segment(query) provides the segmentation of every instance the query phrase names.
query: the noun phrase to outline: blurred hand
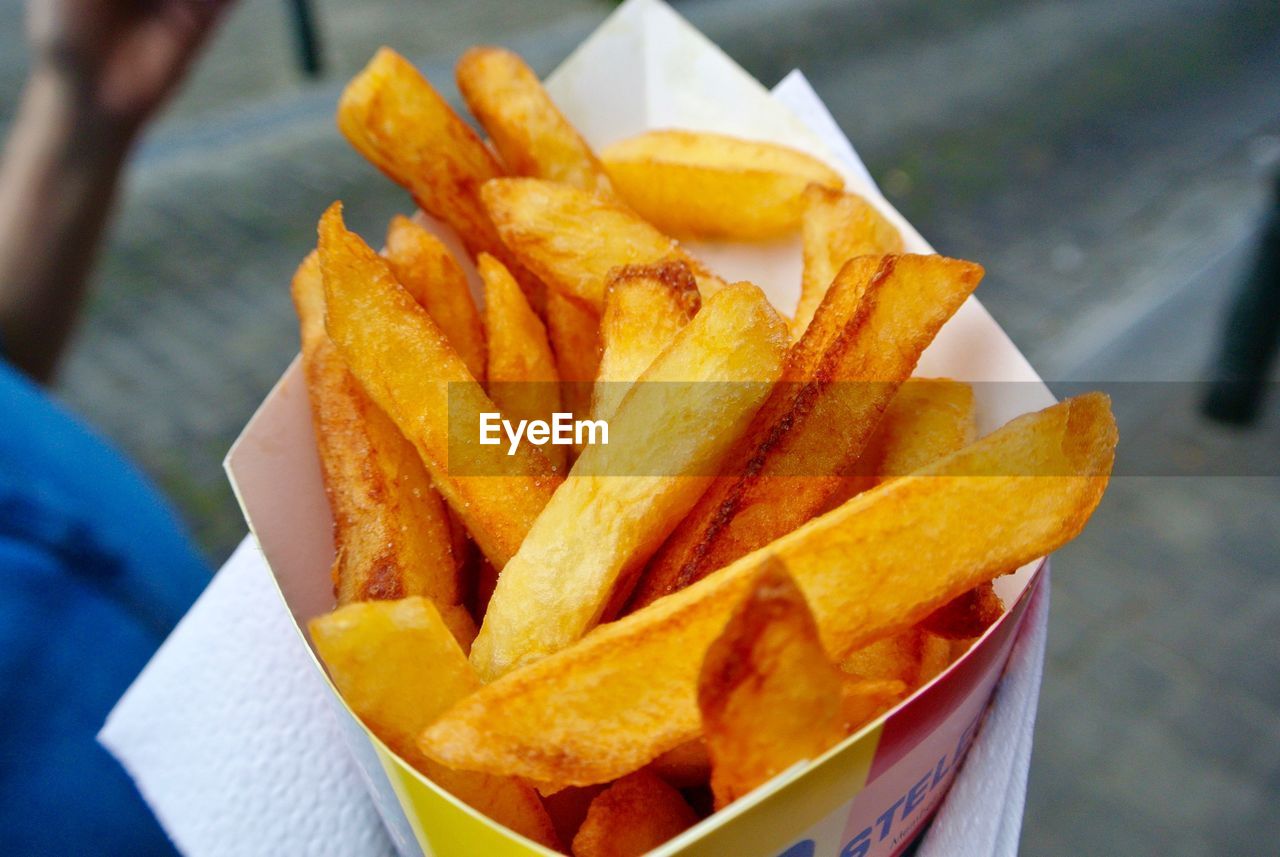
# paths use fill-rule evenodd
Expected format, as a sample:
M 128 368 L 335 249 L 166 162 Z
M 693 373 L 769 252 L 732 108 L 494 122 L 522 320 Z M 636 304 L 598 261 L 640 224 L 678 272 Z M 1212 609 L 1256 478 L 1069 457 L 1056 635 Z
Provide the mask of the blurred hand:
M 33 56 L 33 76 L 51 78 L 73 101 L 75 106 L 95 128 L 99 125 L 131 135 L 153 114 L 184 76 L 189 65 L 232 0 L 28 0 L 28 34 Z

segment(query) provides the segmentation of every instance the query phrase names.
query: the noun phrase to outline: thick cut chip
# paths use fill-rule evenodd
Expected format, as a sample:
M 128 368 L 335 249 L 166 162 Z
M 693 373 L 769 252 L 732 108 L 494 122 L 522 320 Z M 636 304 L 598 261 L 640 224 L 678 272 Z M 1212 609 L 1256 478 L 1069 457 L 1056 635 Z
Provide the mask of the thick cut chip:
M 542 801 L 562 842 L 571 842 L 584 821 L 591 803 L 607 787 L 604 783 L 593 786 L 583 787 L 565 787 L 551 794 L 542 794 Z
M 688 263 L 704 296 L 709 296 L 725 284 L 679 248 L 677 243 L 621 205 L 567 185 L 530 178 L 506 178 L 487 181 L 480 191 L 484 204 L 510 251 L 549 287 L 603 312 L 609 273 L 620 265 L 651 264 L 673 258 Z
M 840 174 L 812 156 L 778 144 L 740 139 L 718 134 L 677 130 L 658 130 L 620 141 L 602 151 L 601 157 L 617 191 L 628 204 L 658 228 L 677 237 L 728 238 L 750 240 L 775 237 L 797 229 L 804 211 L 804 189 L 813 182 L 838 190 L 844 186 Z
M 800 761 L 815 759 L 846 736 L 842 698 L 843 674 L 828 660 L 813 616 L 800 590 L 778 561 L 766 561 L 742 601 L 737 606 L 720 636 L 709 646 L 699 675 L 698 700 L 705 738 L 712 765 L 711 785 L 717 809 L 724 807 Z
M 913 627 L 887 638 L 881 639 L 852 652 L 841 661 L 841 668 L 851 675 L 862 679 L 899 681 L 909 690 L 914 690 L 930 680 L 949 665 L 951 658 L 950 641 Z
M 833 498 L 831 505 L 837 505 L 867 486 L 910 473 L 972 442 L 976 434 L 976 417 L 972 387 L 950 379 L 911 379 L 899 389 L 851 476 Z M 978 636 L 1003 613 L 1003 606 L 994 593 L 991 583 L 987 582 L 964 594 L 938 610 L 922 624 L 922 630 L 951 640 Z M 944 647 L 935 640 L 922 640 L 909 631 L 910 639 L 902 641 L 907 648 L 921 652 L 924 666 L 915 668 L 916 681 L 904 676 L 909 685 L 917 686 L 920 672 L 930 676 Z M 950 660 L 943 657 L 943 668 Z
M 813 184 L 805 189 L 803 197 L 804 213 L 802 223 L 803 270 L 800 298 L 792 322 L 793 338 L 798 339 L 803 335 L 835 276 L 850 259 L 863 255 L 878 256 L 903 252 L 903 243 L 900 233 L 874 206 L 860 196 L 818 184 Z
M 603 167 L 590 148 L 555 105 L 535 75 L 518 55 L 502 48 L 478 46 L 470 49 L 459 59 L 456 70 L 458 87 L 470 110 L 487 132 L 510 172 L 515 175 L 551 180 L 593 192 L 605 198 L 613 197 L 612 186 Z
M 697 737 L 701 729 L 695 691 L 703 656 L 749 588 L 761 563 L 771 556 L 783 564 L 806 596 L 829 656 L 838 663 L 856 649 L 904 630 L 971 587 L 1058 548 L 1080 533 L 1099 501 L 1109 479 L 1117 437 L 1108 397 L 1094 392 L 1016 419 L 983 439 L 913 475 L 887 482 L 693 585 L 594 631 L 574 646 L 506 676 L 460 702 L 424 733 L 419 745 L 430 756 L 453 766 L 575 785 L 604 782 L 639 768 L 664 752 Z
M 698 816 L 677 790 L 652 773 L 642 770 L 623 777 L 599 794 L 591 803 L 584 821 L 572 843 L 573 857 L 640 857 L 697 823 Z
M 683 789 L 709 786 L 711 767 L 710 759 L 705 741 L 700 738 L 679 745 L 657 757 L 648 765 L 648 769 L 676 788 Z
M 502 263 L 487 254 L 480 254 L 477 265 L 485 287 L 485 309 L 486 339 L 488 345 L 489 393 L 506 418 L 513 420 L 541 420 L 550 424 L 555 413 L 560 410 L 559 377 L 545 327 L 533 310 L 516 282 Z M 565 472 L 566 457 L 564 446 L 546 445 L 541 449 L 558 473 Z
M 1004 613 L 1004 606 L 991 583 L 987 582 L 972 589 L 930 614 L 920 625 L 921 629 L 948 640 L 965 640 L 980 636 Z
M 500 568 L 515 551 L 561 480 L 538 449 L 524 445 L 511 456 L 503 445 L 480 445 L 480 414 L 498 412 L 431 318 L 396 281 L 385 261 L 343 225 L 340 203 L 332 205 L 320 222 L 320 258 L 326 297 L 326 329 L 351 370 L 368 394 L 415 446 L 436 487 L 461 518 L 486 556 Z
M 364 723 L 397 754 L 431 780 L 498 823 L 551 848 L 560 848 L 553 826 L 534 790 L 517 779 L 472 772 L 453 770 L 421 754 L 414 738 L 443 712 L 481 685 L 440 614 L 428 600 L 416 597 L 402 600 L 352 604 L 312 620 L 308 626 L 313 642 L 339 692 Z
M 606 307 L 601 323 L 601 362 L 592 395 L 592 419 L 610 420 L 631 386 L 699 309 L 701 302 L 696 283 L 687 265 L 677 260 L 653 265 L 624 267 L 616 270 L 610 277 Z
M 452 227 L 472 256 L 486 251 L 506 263 L 537 308 L 544 300 L 541 284 L 515 262 L 500 239 L 479 197 L 479 188 L 488 180 L 505 174 L 500 164 L 483 142 L 410 62 L 390 48 L 382 47 L 343 92 L 338 105 L 337 126 L 353 147 L 391 179 L 408 190 L 422 209 Z
M 563 405 L 578 418 L 585 418 L 589 412 L 591 393 L 601 359 L 599 334 L 600 314 L 591 308 L 552 290 L 547 294 L 546 311 L 546 324 L 561 381 L 561 397 Z
M 480 381 L 485 379 L 485 343 L 482 323 L 465 274 L 444 244 L 424 227 L 403 216 L 397 215 L 390 222 L 384 254 L 397 280 L 428 313 L 440 328 L 455 351 L 462 357 L 473 377 Z
M 442 607 L 458 603 L 461 597 L 458 564 L 452 550 L 448 517 L 443 503 L 415 449 L 369 397 L 351 373 L 324 329 L 325 295 L 318 254 L 312 252 L 297 270 L 292 283 L 293 300 L 301 325 L 302 358 L 326 493 L 334 520 L 334 540 L 337 551 L 332 573 L 338 604 L 374 599 L 395 599 L 413 595 L 427 596 Z
M 608 426 L 608 442 L 587 446 L 500 576 L 470 658 L 485 681 L 572 644 L 600 621 L 618 591 L 623 598 L 634 573 L 696 501 L 727 451 L 744 430 L 780 370 L 786 339 L 785 326 L 758 287 L 738 283 L 715 295 L 644 374 Z
M 890 402 L 858 461 L 828 501 L 825 508 L 834 508 L 861 491 L 894 477 L 908 474 L 971 443 L 976 437 L 976 411 L 972 387 L 965 383 L 943 378 L 910 378 L 900 387 Z
M 707 491 L 653 559 L 642 578 L 632 605 L 641 606 L 696 580 L 797 527 L 822 511 L 862 452 L 889 403 L 939 329 L 975 288 L 983 272 L 977 264 L 943 257 L 910 255 L 854 258 L 842 270 L 805 336 L 792 347 L 780 382 L 728 459 L 722 477 Z
M 906 697 L 908 690 L 906 683 L 896 680 L 861 679 L 845 674 L 842 678 L 842 714 L 844 718 L 846 731 L 851 734 L 900 702 Z
M 973 442 L 976 437 L 976 415 L 973 390 L 968 384 L 948 379 L 916 378 L 904 383 L 890 403 L 869 447 L 875 452 L 874 471 L 877 483 L 896 477 L 909 474 Z

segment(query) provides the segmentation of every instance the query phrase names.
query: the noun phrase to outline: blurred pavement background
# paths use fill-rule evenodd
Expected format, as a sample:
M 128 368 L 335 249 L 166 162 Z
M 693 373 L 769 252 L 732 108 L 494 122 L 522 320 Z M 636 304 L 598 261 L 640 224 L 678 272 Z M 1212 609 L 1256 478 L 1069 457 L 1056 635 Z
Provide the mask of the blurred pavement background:
M 1280 19 L 1273 0 L 1083 0 L 1069 4 L 1012 0 L 837 2 L 830 0 L 697 0 L 677 4 L 682 12 L 767 85 L 797 65 L 807 74 L 892 200 L 942 252 L 979 260 L 988 270 L 979 296 L 1049 381 L 1194 381 L 1205 376 L 1223 308 L 1247 256 L 1280 154 Z M 86 319 L 58 389 L 59 396 L 134 455 L 175 499 L 215 563 L 225 558 L 245 529 L 220 468 L 227 447 L 296 350 L 296 329 L 286 287 L 291 270 L 314 243 L 314 221 L 327 202 L 342 197 L 354 229 L 373 236 L 410 201 L 351 152 L 333 127 L 332 110 L 341 84 L 384 42 L 409 55 L 452 97 L 452 63 L 465 47 L 480 40 L 513 46 L 545 74 L 613 8 L 598 0 L 509 3 L 493 0 L 316 2 L 328 72 L 318 83 L 299 76 L 284 3 L 243 0 L 190 84 L 138 153 Z M 1280 397 L 1273 396 L 1261 424 L 1247 432 L 1206 423 L 1195 413 L 1197 386 L 1173 383 L 1144 386 L 1125 441 L 1149 456 L 1211 464 L 1231 477 L 1117 477 L 1091 529 L 1055 559 L 1051 637 L 1023 839 L 1025 854 L 1262 854 L 1280 842 L 1280 505 Z M 11 118 L 24 70 L 20 0 L 0 0 L 0 127 Z

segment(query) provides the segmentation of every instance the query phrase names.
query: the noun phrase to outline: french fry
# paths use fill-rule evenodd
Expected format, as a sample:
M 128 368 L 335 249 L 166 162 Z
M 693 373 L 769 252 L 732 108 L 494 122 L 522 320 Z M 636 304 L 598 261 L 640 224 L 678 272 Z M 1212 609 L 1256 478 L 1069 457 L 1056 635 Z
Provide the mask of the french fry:
M 679 790 L 710 785 L 711 763 L 705 740 L 698 739 L 686 742 L 661 754 L 648 765 L 648 769 Z
M 841 669 L 860 679 L 900 681 L 908 690 L 915 690 L 949 665 L 951 648 L 948 640 L 912 627 L 890 637 L 881 639 L 852 652 L 841 661 Z
M 976 413 L 972 387 L 962 382 L 939 378 L 913 378 L 903 384 L 890 403 L 872 441 L 879 454 L 875 466 L 876 483 L 909 474 L 973 442 L 976 437 Z
M 483 252 L 478 258 L 477 267 L 485 288 L 485 330 L 488 349 L 489 393 L 504 415 L 513 420 L 541 420 L 550 422 L 554 413 L 560 410 L 559 378 L 545 326 L 532 309 L 515 280 L 500 261 Z M 546 445 L 541 449 L 557 473 L 565 473 L 566 456 L 564 446 Z
M 457 66 L 458 85 L 470 109 L 484 127 L 513 174 L 566 184 L 608 200 L 616 199 L 606 173 L 589 146 L 556 107 L 535 76 L 517 55 L 499 48 L 477 47 L 464 54 Z M 561 400 L 566 409 L 580 419 L 588 416 L 590 395 L 600 362 L 599 333 L 600 311 L 552 291 L 546 295 L 546 322 L 561 382 Z
M 976 435 L 976 419 L 972 387 L 949 379 L 911 379 L 904 383 L 892 400 L 855 469 L 857 474 L 847 479 L 834 499 L 835 506 L 866 487 L 916 470 L 971 443 Z M 856 674 L 885 679 L 898 678 L 911 690 L 928 681 L 950 663 L 950 644 L 924 626 L 931 621 L 954 632 L 973 631 L 979 621 L 993 622 L 1004 610 L 996 598 L 993 613 L 988 599 L 976 604 L 974 600 L 983 592 L 995 595 L 988 581 L 940 608 L 919 627 L 907 630 L 892 638 L 882 640 L 851 656 L 849 669 Z M 968 636 L 980 634 L 985 626 Z
M 425 595 L 442 607 L 458 603 L 461 597 L 458 565 L 452 550 L 447 512 L 414 448 L 364 392 L 324 330 L 325 294 L 318 253 L 311 253 L 299 267 L 292 281 L 293 300 L 300 320 L 303 363 L 324 482 L 334 521 L 334 540 L 337 551 L 333 569 L 335 592 L 339 604 L 372 599 L 394 599 L 414 595 Z
M 803 269 L 800 298 L 792 322 L 793 339 L 800 339 L 825 295 L 833 279 L 847 261 L 861 255 L 877 256 L 902 253 L 903 245 L 900 233 L 876 208 L 860 196 L 819 184 L 811 184 L 804 190 L 803 198 L 802 239 Z
M 846 736 L 842 697 L 843 675 L 827 658 L 814 617 L 794 581 L 777 560 L 766 560 L 719 636 L 710 644 L 700 670 L 697 694 L 705 738 L 712 766 L 711 783 L 716 809 L 722 808 L 801 760 L 815 759 Z
M 485 380 L 485 340 L 481 320 L 464 273 L 443 243 L 425 228 L 406 217 L 397 214 L 389 225 L 384 255 L 396 279 L 430 315 L 477 381 Z
M 908 691 L 907 685 L 903 681 L 893 680 L 875 680 L 861 679 L 847 675 L 842 675 L 841 708 L 846 732 L 852 734 L 904 699 Z
M 715 295 L 644 374 L 609 425 L 608 444 L 587 446 L 500 576 L 471 654 L 472 665 L 486 681 L 572 644 L 599 622 L 617 591 L 624 597 L 633 573 L 692 506 L 710 480 L 724 454 L 741 435 L 780 370 L 786 340 L 785 326 L 758 287 L 737 283 Z M 716 395 L 701 395 L 703 384 L 714 385 Z
M 416 746 L 415 737 L 450 706 L 480 686 L 463 653 L 435 607 L 426 599 L 415 597 L 402 600 L 352 604 L 312 620 L 308 625 L 312 640 L 336 687 L 357 715 L 388 746 L 428 778 L 490 818 L 531 839 L 554 849 L 561 845 L 536 792 L 517 779 L 451 769 L 424 756 Z
M 699 818 L 677 790 L 652 773 L 642 770 L 623 777 L 599 794 L 591 803 L 584 821 L 572 843 L 573 857 L 637 857 L 647 853 L 695 824 Z
M 1100 499 L 1111 472 L 1117 435 L 1107 396 L 1089 393 L 1015 420 L 992 434 L 914 474 L 885 483 L 689 587 L 600 628 L 570 648 L 511 673 L 461 701 L 422 734 L 419 744 L 427 755 L 451 766 L 576 785 L 604 782 L 639 768 L 664 752 L 697 737 L 701 727 L 695 691 L 702 658 L 752 584 L 759 565 L 770 556 L 783 564 L 801 589 L 815 617 L 827 654 L 837 663 L 857 649 L 910 627 L 943 604 L 978 584 L 1060 547 L 1080 533 Z
M 565 787 L 551 794 L 542 795 L 542 801 L 561 841 L 571 843 L 575 834 L 580 828 L 585 819 L 591 803 L 607 786 L 603 784 L 584 787 Z
M 555 181 L 595 193 L 604 198 L 614 198 L 613 188 L 603 167 L 590 148 L 555 105 L 535 75 L 518 55 L 502 48 L 479 46 L 470 49 L 459 59 L 456 70 L 458 87 L 471 112 L 484 128 L 512 174 Z
M 475 621 L 468 609 L 459 603 L 442 607 L 437 604 L 436 606 L 442 621 L 451 632 L 458 643 L 464 654 L 469 654 L 471 646 L 478 631 Z
M 823 509 L 863 450 L 890 400 L 935 334 L 975 288 L 983 272 L 977 264 L 937 256 L 856 257 L 844 267 L 806 334 L 790 351 L 781 381 L 729 458 L 723 473 L 660 549 L 643 574 L 632 603 L 634 609 L 682 587 L 799 526 Z
M 826 503 L 826 508 L 834 508 L 856 494 L 890 478 L 905 475 L 969 444 L 976 438 L 976 412 L 972 387 L 965 383 L 942 378 L 912 378 L 904 382 L 893 397 L 855 465 Z
M 948 640 L 968 640 L 979 636 L 1004 613 L 1004 606 L 991 583 L 987 582 L 972 589 L 930 614 L 919 626 L 922 630 Z
M 514 255 L 547 286 L 602 313 L 609 273 L 616 267 L 675 259 L 688 264 L 705 298 L 725 284 L 679 248 L 678 244 L 623 206 L 570 186 L 529 178 L 506 178 L 487 181 L 480 190 L 484 205 L 504 242 Z
M 561 381 L 561 396 L 563 405 L 579 419 L 589 415 L 591 393 L 601 360 L 599 335 L 600 315 L 595 310 L 551 289 L 546 299 L 546 324 Z
M 395 280 L 384 260 L 343 225 L 340 203 L 334 203 L 321 219 L 319 249 L 326 299 L 326 329 L 354 375 L 369 395 L 415 446 L 436 487 L 465 523 L 485 555 L 499 568 L 513 555 L 561 480 L 538 449 L 525 445 L 509 456 L 505 448 L 479 444 L 479 413 L 498 412 L 430 317 Z M 450 443 L 450 423 L 457 427 L 455 443 Z
M 629 205 L 658 228 L 677 237 L 729 238 L 750 240 L 772 238 L 797 229 L 802 218 L 804 189 L 813 182 L 838 190 L 844 186 L 841 175 L 816 158 L 785 146 L 710 133 L 675 130 L 651 131 L 611 145 L 600 156 L 619 194 Z
M 504 245 L 479 198 L 479 189 L 485 181 L 505 174 L 502 167 L 469 125 L 459 116 L 411 63 L 390 48 L 382 47 L 343 91 L 337 109 L 337 125 L 353 147 L 388 177 L 408 190 L 421 208 L 454 229 L 471 255 L 486 251 L 506 264 L 538 310 L 544 300 L 542 285 L 516 262 Z
M 699 309 L 701 302 L 696 283 L 688 267 L 678 260 L 655 265 L 629 266 L 615 270 L 610 277 L 606 306 L 600 327 L 601 361 L 592 396 L 591 414 L 593 419 L 611 419 L 634 381 L 644 372 L 680 329 L 684 327 Z

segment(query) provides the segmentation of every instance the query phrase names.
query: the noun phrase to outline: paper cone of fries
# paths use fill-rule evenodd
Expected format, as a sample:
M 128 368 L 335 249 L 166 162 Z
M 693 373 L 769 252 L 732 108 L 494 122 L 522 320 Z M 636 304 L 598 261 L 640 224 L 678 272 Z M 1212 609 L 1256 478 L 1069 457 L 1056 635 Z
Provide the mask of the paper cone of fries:
M 893 707 L 813 759 L 794 765 L 658 847 L 654 854 L 889 855 L 899 851 L 937 810 L 982 723 L 984 712 L 1039 585 L 1042 558 L 995 581 L 1004 614 L 956 661 Z M 666 6 L 652 0 L 626 2 L 544 82 L 557 106 L 596 152 L 648 130 L 671 129 L 711 132 L 776 143 L 813 156 L 837 171 L 846 189 L 862 196 L 901 236 L 906 253 L 929 254 L 933 250 L 880 194 L 856 155 L 801 77 L 793 75 L 771 94 Z M 227 468 L 245 514 L 299 630 L 300 645 L 313 645 L 306 624 L 333 609 L 333 531 L 301 363 L 295 360 L 253 418 L 228 456 Z M 384 821 L 405 855 L 550 854 L 554 852 L 490 819 L 423 776 L 368 730 L 335 691 L 334 708 Z M 915 375 L 956 379 L 972 383 L 978 435 L 985 435 L 1019 415 L 1053 404 L 1053 399 L 1026 361 L 975 299 L 966 299 L 922 356 Z M 775 308 L 790 316 L 797 306 L 802 275 L 800 238 L 795 235 L 762 242 L 684 241 L 681 246 L 727 283 L 745 279 L 759 285 Z M 517 773 L 547 791 L 591 782 L 591 773 L 532 763 Z M 498 641 L 482 639 L 494 675 L 507 669 Z M 728 614 L 747 586 L 721 577 Z M 467 243 L 440 222 L 423 220 L 453 249 Z M 772 229 L 758 218 L 742 229 Z M 785 543 L 778 551 L 784 566 L 789 560 Z

